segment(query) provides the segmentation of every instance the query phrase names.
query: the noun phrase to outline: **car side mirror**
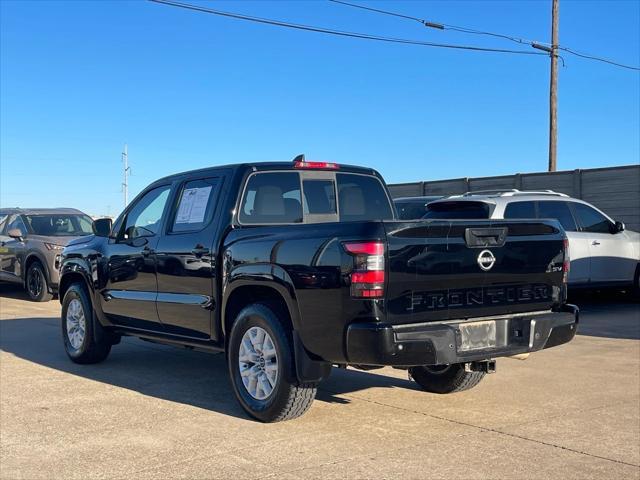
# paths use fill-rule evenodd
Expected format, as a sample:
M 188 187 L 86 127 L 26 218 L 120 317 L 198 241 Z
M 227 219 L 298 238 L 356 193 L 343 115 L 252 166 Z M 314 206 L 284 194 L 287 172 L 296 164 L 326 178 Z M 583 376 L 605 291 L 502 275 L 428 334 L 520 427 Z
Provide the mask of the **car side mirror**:
M 14 239 L 21 241 L 23 241 L 24 237 L 24 236 L 20 229 L 16 228 L 12 228 L 14 229 L 10 229 L 7 233 L 8 236 Z
M 109 237 L 112 227 L 112 220 L 109 218 L 101 218 L 93 221 L 93 230 L 95 235 L 99 237 Z
M 625 229 L 625 225 L 623 222 L 619 221 L 615 221 L 615 229 L 614 233 L 619 233 L 624 231 Z

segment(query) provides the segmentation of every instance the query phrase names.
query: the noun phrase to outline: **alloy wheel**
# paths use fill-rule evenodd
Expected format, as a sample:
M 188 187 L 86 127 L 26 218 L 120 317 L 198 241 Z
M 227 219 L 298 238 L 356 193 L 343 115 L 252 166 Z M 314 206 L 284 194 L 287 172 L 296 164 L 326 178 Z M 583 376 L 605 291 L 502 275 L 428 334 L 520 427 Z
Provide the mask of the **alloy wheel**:
M 35 267 L 29 270 L 27 282 L 27 287 L 30 294 L 33 298 L 39 297 L 42 292 L 43 286 L 43 279 L 41 274 Z
M 77 350 L 81 347 L 84 341 L 86 329 L 86 321 L 84 311 L 82 304 L 77 298 L 72 299 L 67 308 L 66 319 L 66 327 L 68 340 L 72 347 Z
M 238 361 L 240 374 L 245 388 L 252 397 L 258 400 L 264 400 L 272 394 L 276 386 L 278 379 L 278 358 L 275 344 L 269 334 L 261 327 L 253 326 L 244 333 L 240 344 Z

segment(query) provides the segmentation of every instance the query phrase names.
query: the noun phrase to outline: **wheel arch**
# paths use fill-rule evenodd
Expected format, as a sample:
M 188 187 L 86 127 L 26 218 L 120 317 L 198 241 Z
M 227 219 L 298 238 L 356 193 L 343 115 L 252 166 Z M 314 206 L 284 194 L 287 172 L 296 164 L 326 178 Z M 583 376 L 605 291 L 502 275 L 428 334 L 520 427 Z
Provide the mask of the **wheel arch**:
M 27 274 L 29 269 L 34 262 L 38 262 L 42 266 L 46 279 L 48 285 L 52 279 L 51 278 L 49 266 L 43 256 L 39 252 L 35 251 L 31 251 L 26 255 L 24 263 L 23 278 L 23 282 L 27 282 L 26 281 Z
M 82 262 L 64 263 L 60 271 L 60 277 L 58 289 L 59 301 L 62 303 L 66 292 L 73 283 L 79 282 L 83 284 L 87 290 L 89 300 L 94 304 L 93 291 L 89 277 L 89 271 L 86 266 Z
M 255 282 L 245 280 L 237 282 L 225 297 L 221 317 L 221 325 L 222 333 L 226 343 L 233 323 L 239 312 L 246 306 L 253 303 L 269 303 L 274 305 L 287 314 L 283 319 L 286 323 L 286 325 L 292 332 L 298 322 L 299 316 L 297 305 L 287 301 L 285 295 L 282 290 L 278 285 L 270 282 Z

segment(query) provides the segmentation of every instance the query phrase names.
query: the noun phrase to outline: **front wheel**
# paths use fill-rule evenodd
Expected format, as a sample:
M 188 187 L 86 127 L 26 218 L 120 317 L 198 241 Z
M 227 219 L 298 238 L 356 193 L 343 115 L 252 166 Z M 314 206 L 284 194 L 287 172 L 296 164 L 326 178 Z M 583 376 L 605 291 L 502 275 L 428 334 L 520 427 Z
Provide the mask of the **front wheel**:
M 458 392 L 470 389 L 476 386 L 484 378 L 485 372 L 467 372 L 463 363 L 455 364 L 435 366 L 425 366 L 413 367 L 409 369 L 409 374 L 412 379 L 426 391 L 434 393 L 445 394 Z
M 272 306 L 263 304 L 253 304 L 244 308 L 236 319 L 231 330 L 227 356 L 229 371 L 236 396 L 244 410 L 252 417 L 264 422 L 275 422 L 296 418 L 307 411 L 315 398 L 318 383 L 299 383 L 296 377 L 291 337 L 279 317 L 285 315 Z
M 110 352 L 112 344 L 105 334 L 101 336 L 101 340 L 97 341 L 94 334 L 93 309 L 85 288 L 82 284 L 77 283 L 70 286 L 66 292 L 62 304 L 62 334 L 66 353 L 73 362 L 81 364 L 89 364 L 101 362 L 107 357 Z
M 28 267 L 25 283 L 26 290 L 31 300 L 38 302 L 43 302 L 50 301 L 52 297 L 48 290 L 48 284 L 46 275 L 42 266 L 39 261 L 35 261 Z

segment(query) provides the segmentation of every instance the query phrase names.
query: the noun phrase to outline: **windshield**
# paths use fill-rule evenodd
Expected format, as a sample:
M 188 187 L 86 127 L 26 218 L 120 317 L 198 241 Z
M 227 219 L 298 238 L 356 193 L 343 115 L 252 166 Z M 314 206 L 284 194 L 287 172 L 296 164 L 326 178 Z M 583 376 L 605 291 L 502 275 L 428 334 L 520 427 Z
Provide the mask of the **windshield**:
M 440 202 L 432 203 L 427 206 L 427 212 L 423 218 L 434 219 L 488 219 L 490 215 L 490 210 L 489 205 L 483 202 L 462 201 Z
M 32 234 L 47 236 L 81 236 L 93 234 L 93 222 L 91 218 L 86 215 L 76 214 L 45 214 L 43 215 L 24 215 L 28 227 Z

